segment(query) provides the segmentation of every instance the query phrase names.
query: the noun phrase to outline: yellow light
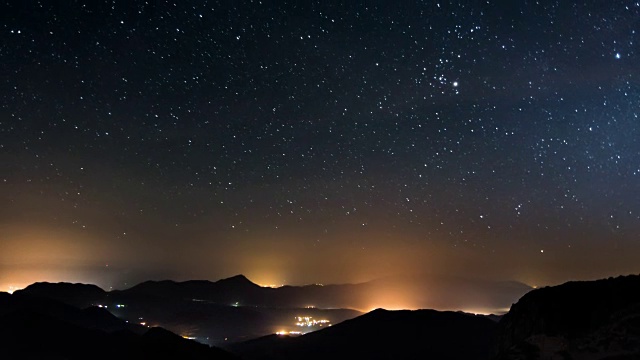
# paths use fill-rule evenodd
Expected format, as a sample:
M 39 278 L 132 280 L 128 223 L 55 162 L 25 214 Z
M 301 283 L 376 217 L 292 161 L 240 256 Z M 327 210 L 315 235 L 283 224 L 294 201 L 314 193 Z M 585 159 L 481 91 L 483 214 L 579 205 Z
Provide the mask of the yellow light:
M 19 287 L 9 286 L 7 290 L 7 293 L 12 294 L 16 291 L 19 290 L 23 289 Z

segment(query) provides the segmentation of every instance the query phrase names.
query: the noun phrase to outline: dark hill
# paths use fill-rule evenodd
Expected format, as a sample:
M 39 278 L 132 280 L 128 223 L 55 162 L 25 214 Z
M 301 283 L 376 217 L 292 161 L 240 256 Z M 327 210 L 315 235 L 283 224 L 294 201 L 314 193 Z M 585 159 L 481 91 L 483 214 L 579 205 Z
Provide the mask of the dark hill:
M 76 283 L 67 283 L 63 282 L 57 283 L 39 282 L 28 286 L 25 289 L 16 291 L 15 294 L 19 294 L 24 293 L 54 299 L 70 305 L 76 306 L 81 308 L 91 306 L 94 301 L 98 299 L 103 299 L 107 293 L 102 289 L 96 285 Z
M 494 334 L 496 323 L 488 318 L 459 312 L 441 312 L 432 310 L 400 311 L 390 311 L 380 309 L 322 330 L 295 338 L 271 336 L 235 345 L 232 350 L 246 359 L 329 359 L 333 358 L 356 359 L 485 359 L 492 357 Z
M 244 286 L 255 287 L 259 285 L 257 285 L 251 281 L 245 276 L 241 274 L 228 278 L 219 280 L 217 283 L 222 284 L 230 284 L 234 286 Z
M 633 275 L 594 281 L 569 282 L 562 285 L 534 290 L 523 296 L 499 322 L 498 348 L 503 358 L 549 358 L 561 356 L 565 358 L 605 358 L 609 356 L 633 356 L 640 359 L 640 276 Z
M 255 299 L 260 297 L 260 291 L 271 290 L 263 288 L 255 284 L 241 274 L 233 277 L 224 279 L 214 282 L 203 280 L 191 280 L 182 282 L 178 282 L 169 280 L 157 281 L 147 281 L 126 290 L 111 292 L 114 294 L 119 295 L 139 297 L 143 296 L 152 297 L 182 299 L 198 299 L 227 304 L 242 301 L 256 303 Z
M 187 340 L 162 329 L 148 329 L 129 325 L 117 319 L 103 309 L 95 308 L 81 310 L 53 300 L 35 297 L 25 294 L 13 295 L 3 294 L 0 298 L 0 346 L 3 358 L 14 359 L 132 359 L 148 358 L 169 359 L 233 359 L 233 356 L 221 350 Z M 143 335 L 137 334 L 131 330 L 143 330 Z
M 33 313 L 42 314 L 55 319 L 84 328 L 91 329 L 96 329 L 109 332 L 121 330 L 140 331 L 136 325 L 128 324 L 114 316 L 103 308 L 91 307 L 83 310 L 56 300 L 27 294 L 22 292 L 11 295 L 7 294 L 0 297 L 0 316 L 6 315 L 14 312 Z

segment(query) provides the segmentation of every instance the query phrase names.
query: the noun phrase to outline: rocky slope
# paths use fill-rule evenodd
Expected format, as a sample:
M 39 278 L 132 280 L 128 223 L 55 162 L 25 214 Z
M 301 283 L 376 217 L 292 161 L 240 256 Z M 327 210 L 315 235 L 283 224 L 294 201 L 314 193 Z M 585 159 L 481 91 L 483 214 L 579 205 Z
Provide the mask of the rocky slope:
M 534 290 L 523 296 L 499 322 L 497 342 L 500 359 L 640 359 L 640 276 L 632 275 L 587 282 L 570 282 L 562 285 Z

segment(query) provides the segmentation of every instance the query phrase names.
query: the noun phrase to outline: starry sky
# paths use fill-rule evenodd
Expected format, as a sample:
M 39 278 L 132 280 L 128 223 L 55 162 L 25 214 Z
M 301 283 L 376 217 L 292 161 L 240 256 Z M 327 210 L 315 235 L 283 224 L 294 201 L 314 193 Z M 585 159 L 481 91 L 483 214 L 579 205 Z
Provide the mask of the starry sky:
M 82 281 L 117 287 L 148 279 L 216 279 L 240 273 L 266 284 L 362 281 L 405 272 L 424 272 L 526 282 L 535 285 L 640 272 L 640 48 L 640 4 L 636 1 L 191 1 L 53 1 L 13 0 L 0 3 L 0 291 L 38 281 Z

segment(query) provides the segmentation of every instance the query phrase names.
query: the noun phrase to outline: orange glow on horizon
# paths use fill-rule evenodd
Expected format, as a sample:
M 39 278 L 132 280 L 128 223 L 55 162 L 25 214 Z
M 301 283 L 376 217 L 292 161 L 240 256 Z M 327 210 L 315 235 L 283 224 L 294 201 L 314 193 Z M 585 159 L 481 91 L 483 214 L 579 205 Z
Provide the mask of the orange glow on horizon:
M 8 285 L 4 284 L 0 284 L 0 291 L 9 293 L 10 294 L 14 294 L 12 293 L 18 290 L 24 289 L 27 285 L 20 285 L 16 286 L 11 284 Z
M 458 310 L 460 311 L 471 314 L 478 315 L 502 315 L 506 313 L 511 309 L 507 308 L 495 309 L 481 308 L 465 308 Z

